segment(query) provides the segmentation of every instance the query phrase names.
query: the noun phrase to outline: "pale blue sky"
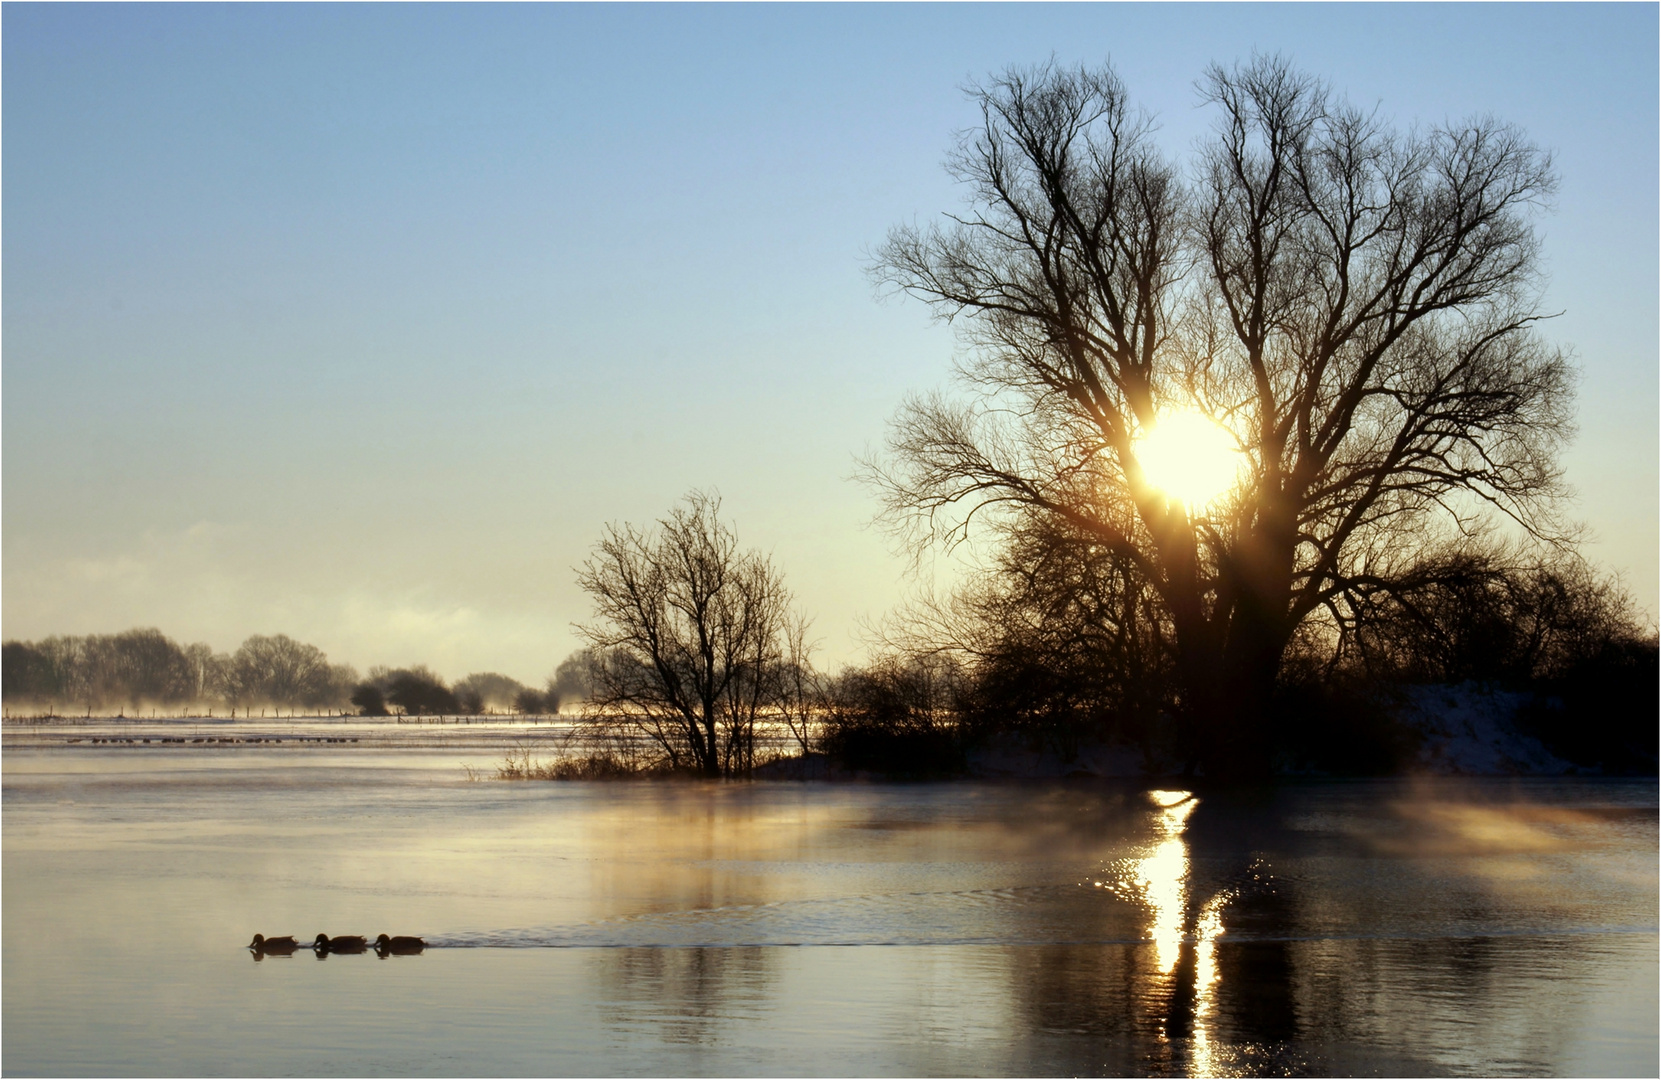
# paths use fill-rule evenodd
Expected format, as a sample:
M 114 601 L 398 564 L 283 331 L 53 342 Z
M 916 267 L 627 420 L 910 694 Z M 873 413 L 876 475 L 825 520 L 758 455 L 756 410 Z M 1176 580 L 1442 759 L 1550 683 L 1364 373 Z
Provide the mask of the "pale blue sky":
M 1161 115 L 1167 147 L 1183 151 L 1206 127 L 1191 85 L 1206 64 L 1276 50 L 1404 125 L 1492 112 L 1556 153 L 1562 191 L 1544 227 L 1553 336 L 1581 359 L 1580 436 L 1566 461 L 1597 561 L 1622 574 L 1651 613 L 1658 607 L 1657 6 L 1647 5 L 395 6 L 5 5 L 3 9 L 3 386 L 4 634 L 12 638 L 152 626 L 228 649 L 252 632 L 288 632 L 356 664 L 429 662 L 451 678 L 482 668 L 539 680 L 575 643 L 568 624 L 588 612 L 571 574 L 608 520 L 650 521 L 692 486 L 718 487 L 745 543 L 769 549 L 811 614 L 832 663 L 858 655 L 858 619 L 878 618 L 906 593 L 906 565 L 870 527 L 872 494 L 847 478 L 906 390 L 943 385 L 956 343 L 918 304 L 875 301 L 862 266 L 891 225 L 953 207 L 960 197 L 939 167 L 954 132 L 975 118 L 958 87 L 1009 63 L 1112 60 L 1138 100 Z

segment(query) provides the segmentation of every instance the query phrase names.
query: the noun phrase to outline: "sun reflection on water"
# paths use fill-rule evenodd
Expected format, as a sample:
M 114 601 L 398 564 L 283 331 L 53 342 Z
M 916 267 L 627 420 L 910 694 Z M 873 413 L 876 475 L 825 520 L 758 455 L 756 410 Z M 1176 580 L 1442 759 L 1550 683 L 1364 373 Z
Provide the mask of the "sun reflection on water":
M 1147 794 L 1160 811 L 1154 822 L 1155 845 L 1149 854 L 1134 863 L 1133 872 L 1142 896 L 1150 911 L 1150 932 L 1155 948 L 1155 964 L 1160 974 L 1168 974 L 1175 969 L 1183 940 L 1189 869 L 1188 849 L 1183 833 L 1188 818 L 1199 801 L 1189 791 L 1154 790 Z
M 1197 917 L 1194 932 L 1194 1017 L 1189 1073 L 1194 1076 L 1218 1076 L 1221 1066 L 1211 1032 L 1216 1024 L 1217 994 L 1219 975 L 1216 954 L 1216 941 L 1223 933 L 1222 912 L 1231 896 L 1228 892 L 1220 892 L 1207 901 Z
M 1225 888 L 1201 902 L 1192 894 L 1195 887 L 1186 830 L 1200 799 L 1187 790 L 1151 790 L 1146 795 L 1153 807 L 1150 842 L 1141 856 L 1123 863 L 1117 893 L 1137 900 L 1147 909 L 1147 937 L 1152 945 L 1151 1002 L 1158 1002 L 1155 1020 L 1160 1039 L 1180 1054 L 1180 1044 L 1187 1042 L 1187 1072 L 1192 1075 L 1215 1075 L 1229 1066 L 1215 1040 L 1220 972 L 1216 953 L 1218 940 L 1224 932 L 1223 913 L 1236 891 Z

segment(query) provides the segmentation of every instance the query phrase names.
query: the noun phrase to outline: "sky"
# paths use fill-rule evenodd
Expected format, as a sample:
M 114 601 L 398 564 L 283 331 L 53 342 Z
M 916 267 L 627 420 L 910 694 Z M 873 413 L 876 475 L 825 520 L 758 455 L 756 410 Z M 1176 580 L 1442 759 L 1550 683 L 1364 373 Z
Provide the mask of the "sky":
M 961 87 L 1011 64 L 1112 62 L 1137 102 L 1158 115 L 1165 148 L 1186 154 L 1211 123 L 1193 88 L 1205 65 L 1276 51 L 1403 127 L 1488 114 L 1516 124 L 1552 153 L 1562 184 L 1543 233 L 1549 336 L 1579 361 L 1579 436 L 1563 459 L 1592 560 L 1623 580 L 1653 619 L 1658 591 L 1658 8 L 1654 5 L 388 5 L 54 5 L 4 4 L 0 341 L 0 627 L 7 639 L 149 627 L 228 651 L 251 633 L 287 633 L 357 666 L 425 663 L 450 678 L 488 669 L 538 683 L 579 643 L 571 627 L 590 613 L 574 575 L 608 522 L 651 523 L 693 487 L 716 490 L 742 544 L 769 552 L 809 615 L 826 665 L 858 660 L 866 631 L 920 583 L 875 519 L 877 498 L 852 476 L 906 393 L 946 386 L 960 342 L 920 304 L 878 296 L 865 270 L 888 230 L 962 205 L 940 162 L 976 116 Z

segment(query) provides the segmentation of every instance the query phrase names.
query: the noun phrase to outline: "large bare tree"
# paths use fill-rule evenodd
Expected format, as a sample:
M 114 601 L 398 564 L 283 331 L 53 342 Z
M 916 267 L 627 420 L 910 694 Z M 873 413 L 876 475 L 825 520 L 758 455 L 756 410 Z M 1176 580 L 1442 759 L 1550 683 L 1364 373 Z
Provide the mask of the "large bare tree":
M 719 519 L 719 498 L 694 491 L 651 531 L 612 524 L 579 573 L 579 583 L 594 599 L 596 619 L 577 628 L 592 648 L 587 706 L 595 722 L 639 732 L 658 744 L 673 767 L 692 769 L 709 776 L 746 775 L 754 765 L 756 722 L 774 696 L 773 675 L 780 667 L 790 597 L 781 577 L 762 553 L 740 550 L 734 531 Z
M 1537 239 L 1532 222 L 1555 186 L 1549 159 L 1514 128 L 1489 118 L 1401 131 L 1278 58 L 1207 70 L 1198 88 L 1218 117 L 1212 134 L 1185 165 L 1159 151 L 1152 119 L 1134 110 L 1111 69 L 1015 68 L 971 90 L 983 117 L 947 163 L 969 192 L 968 208 L 939 225 L 895 229 L 876 262 L 879 278 L 959 320 L 971 349 L 961 368 L 966 396 L 918 396 L 902 407 L 875 475 L 895 515 L 926 539 L 960 540 L 983 513 L 1049 516 L 1117 558 L 1156 595 L 1175 661 L 1196 762 L 1213 774 L 1263 771 L 1267 709 L 1289 640 L 1316 620 L 1344 633 L 1368 596 L 1389 589 L 1435 539 L 1502 515 L 1538 536 L 1555 535 L 1556 450 L 1568 427 L 1571 367 L 1534 329 L 1541 316 Z M 1208 505 L 1183 505 L 1149 481 L 1142 437 L 1166 417 L 1198 411 L 1226 429 L 1244 466 L 1232 492 Z

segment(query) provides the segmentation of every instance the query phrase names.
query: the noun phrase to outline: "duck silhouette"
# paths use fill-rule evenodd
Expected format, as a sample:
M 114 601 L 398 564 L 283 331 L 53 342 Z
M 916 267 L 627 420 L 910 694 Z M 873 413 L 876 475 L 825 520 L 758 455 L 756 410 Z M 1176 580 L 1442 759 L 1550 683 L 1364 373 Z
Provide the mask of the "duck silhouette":
M 383 957 L 388 954 L 407 955 L 421 953 L 427 944 L 422 938 L 411 936 L 389 936 L 383 933 L 376 938 L 374 945 L 378 955 Z
M 319 932 L 313 944 L 313 949 L 322 952 L 355 953 L 363 953 L 367 947 L 366 937 L 360 936 L 339 936 L 331 938 L 325 934 Z
M 299 947 L 291 936 L 286 939 L 280 939 L 265 940 L 260 944 L 247 946 L 247 952 L 254 957 L 254 964 L 258 964 L 267 957 L 291 957 Z

